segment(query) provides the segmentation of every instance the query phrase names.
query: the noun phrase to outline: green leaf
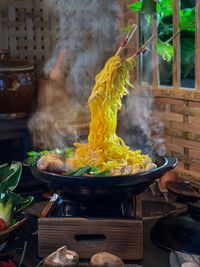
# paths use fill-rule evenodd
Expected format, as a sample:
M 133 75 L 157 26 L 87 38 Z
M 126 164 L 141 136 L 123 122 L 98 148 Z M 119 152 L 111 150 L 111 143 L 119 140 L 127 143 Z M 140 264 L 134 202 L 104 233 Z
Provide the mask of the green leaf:
M 181 45 L 182 49 L 181 50 L 181 74 L 185 80 L 188 76 L 189 77 L 194 73 L 195 49 L 195 45 L 194 38 L 196 37 L 190 38 L 186 36 L 185 37 L 185 38 L 181 40 Z
M 0 165 L 0 184 L 6 176 L 9 170 L 9 166 L 8 163 L 3 163 L 5 164 Z
M 161 12 L 161 6 L 159 2 L 156 2 L 156 12 L 159 13 Z
M 127 5 L 127 7 L 128 7 L 134 11 L 137 12 L 141 12 L 143 1 L 139 1 L 133 4 Z
M 54 153 L 59 154 L 66 158 L 72 157 L 75 151 L 75 147 L 67 147 L 63 149 L 59 149 L 57 148 L 53 150 L 49 151 L 47 150 L 39 152 L 31 151 L 27 153 L 29 156 L 26 160 L 28 165 L 32 165 L 35 166 L 37 165 L 37 161 L 39 160 L 41 156 L 46 155 L 50 153 Z
M 162 18 L 165 17 L 170 16 L 168 15 L 173 15 L 173 0 L 161 0 L 160 3 L 160 13 L 162 14 Z
M 153 0 L 143 0 L 143 2 L 141 12 L 143 12 L 147 15 L 151 15 L 156 13 L 156 2 Z
M 9 190 L 13 191 L 15 189 L 19 182 L 22 171 L 22 166 L 21 162 L 12 162 L 10 166 L 10 168 L 8 164 L 4 164 L 0 166 L 0 183 L 2 187 L 1 189 L 5 191 L 5 190 Z
M 5 202 L 1 200 L 0 201 L 0 218 L 3 219 L 6 225 L 6 227 L 10 227 L 12 224 L 12 206 L 10 202 Z
M 195 7 L 193 8 L 189 8 L 180 10 L 180 25 L 179 23 L 180 30 L 189 31 L 195 31 L 196 27 L 195 26 Z
M 67 147 L 65 148 L 61 150 L 60 149 L 60 154 L 66 158 L 68 158 L 72 157 L 76 150 L 75 147 Z
M 36 156 L 41 153 L 38 153 L 40 152 L 31 151 L 26 153 L 28 154 L 27 155 L 32 156 Z
M 147 15 L 151 15 L 156 13 L 157 4 L 156 3 L 154 0 L 143 0 L 139 1 L 133 4 L 129 5 L 126 6 L 128 7 L 134 11 L 136 12 L 145 13 Z
M 13 194 L 13 201 L 12 203 L 14 207 L 13 213 L 13 217 L 16 218 L 21 214 L 21 212 L 25 210 L 32 202 L 34 198 L 35 197 L 29 196 L 25 198 L 24 198 L 21 196 L 17 194 L 12 192 Z
M 11 210 L 12 218 L 16 219 L 21 213 L 23 211 L 30 205 L 34 198 L 31 196 L 29 196 L 25 198 L 18 194 L 8 190 L 5 194 L 5 196 L 3 200 L 4 205 L 10 206 Z
M 132 25 L 130 25 L 128 26 L 120 29 L 120 30 L 127 34 L 130 30 L 132 27 Z
M 171 61 L 173 54 L 173 46 L 167 43 L 165 43 L 160 40 L 158 40 L 158 43 L 156 45 L 157 53 L 161 55 L 165 61 L 169 62 L 170 61 Z

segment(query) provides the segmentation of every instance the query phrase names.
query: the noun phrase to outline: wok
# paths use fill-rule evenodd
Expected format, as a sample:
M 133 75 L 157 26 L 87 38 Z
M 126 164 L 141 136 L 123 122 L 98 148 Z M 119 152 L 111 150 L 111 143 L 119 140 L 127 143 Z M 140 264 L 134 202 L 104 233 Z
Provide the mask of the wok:
M 99 199 L 111 199 L 115 198 L 119 199 L 120 197 L 124 198 L 125 196 L 134 195 L 140 194 L 142 192 L 157 179 L 161 177 L 164 173 L 176 167 L 178 161 L 176 157 L 161 157 L 155 156 L 154 161 L 157 165 L 157 168 L 151 170 L 138 173 L 131 175 L 112 176 L 96 177 L 74 176 L 69 176 L 42 171 L 38 170 L 36 167 L 30 166 L 30 169 L 34 177 L 48 184 L 51 189 L 55 191 L 59 190 L 70 199 L 88 200 Z

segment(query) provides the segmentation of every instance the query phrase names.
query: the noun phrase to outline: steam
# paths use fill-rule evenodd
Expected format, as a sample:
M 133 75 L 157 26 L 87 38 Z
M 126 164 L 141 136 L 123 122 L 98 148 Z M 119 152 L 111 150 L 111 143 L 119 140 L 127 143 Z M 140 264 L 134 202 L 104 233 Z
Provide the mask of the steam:
M 107 1 L 91 0 L 45 0 L 44 5 L 49 7 L 55 15 L 59 18 L 58 22 L 59 32 L 57 38 L 57 43 L 52 51 L 51 55 L 44 68 L 44 73 L 46 77 L 50 77 L 49 81 L 44 81 L 40 84 L 38 109 L 29 122 L 29 128 L 32 134 L 34 146 L 40 149 L 52 149 L 56 147 L 63 147 L 81 139 L 86 141 L 88 132 L 87 132 L 90 121 L 90 113 L 86 106 L 87 100 L 93 88 L 96 74 L 102 69 L 107 59 L 113 55 L 112 47 L 116 44 L 115 40 L 117 35 L 116 27 L 117 24 L 115 14 L 117 8 L 114 1 L 109 5 Z M 62 52 L 62 60 L 59 59 Z M 78 125 L 81 122 L 82 127 Z M 66 51 L 65 55 L 62 51 Z
M 45 65 L 44 74 L 51 79 L 41 82 L 38 98 L 38 109 L 29 121 L 29 127 L 33 137 L 33 144 L 38 150 L 60 148 L 72 145 L 74 141 L 81 141 L 85 142 L 87 139 L 90 117 L 89 109 L 86 108 L 87 100 L 93 88 L 96 74 L 101 70 L 109 57 L 113 56 L 113 47 L 120 44 L 122 37 L 119 42 L 117 29 L 116 12 L 118 17 L 123 16 L 122 10 L 118 9 L 114 0 L 108 6 L 108 1 L 90 0 L 46 0 L 44 4 L 49 6 L 59 19 L 59 33 L 57 37 L 57 43 L 53 50 L 49 59 Z M 129 146 L 145 150 L 146 148 L 155 150 L 161 155 L 165 155 L 165 149 L 161 135 L 163 131 L 163 124 L 158 116 L 153 117 L 151 113 L 154 104 L 152 96 L 146 91 L 141 92 L 135 88 L 129 95 L 126 100 L 126 111 L 125 116 L 119 121 L 118 133 Z M 61 60 L 59 60 L 62 51 L 66 51 Z M 57 74 L 52 76 L 52 71 Z
M 50 3 L 59 15 L 60 18 L 59 23 L 59 28 L 60 30 L 57 44 L 53 52 L 51 57 L 46 64 L 45 69 L 45 74 L 49 76 L 56 62 L 60 49 L 67 49 L 67 54 L 63 71 L 65 71 L 68 79 L 67 88 L 70 93 L 70 97 L 76 102 L 80 100 L 82 104 L 85 104 L 94 84 L 94 78 L 103 66 L 113 45 L 115 42 L 116 30 L 115 32 L 116 20 L 114 15 L 115 5 L 108 5 L 107 1 L 92 0 L 61 0 L 57 1 L 53 0 L 49 0 Z
M 126 100 L 126 110 L 124 115 L 119 122 L 118 130 L 119 134 L 123 138 L 127 145 L 135 149 L 139 149 L 146 153 L 157 152 L 160 156 L 164 156 L 166 152 L 162 135 L 164 131 L 164 126 L 158 114 L 152 116 L 152 110 L 155 109 L 153 97 L 150 94 L 148 90 L 143 90 L 135 88 L 130 92 Z

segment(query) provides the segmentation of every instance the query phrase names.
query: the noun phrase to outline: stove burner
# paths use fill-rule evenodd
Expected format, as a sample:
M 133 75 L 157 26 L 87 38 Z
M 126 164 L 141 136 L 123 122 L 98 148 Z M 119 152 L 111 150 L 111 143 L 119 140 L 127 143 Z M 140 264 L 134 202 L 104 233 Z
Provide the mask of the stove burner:
M 96 202 L 92 202 L 76 201 L 68 199 L 63 199 L 62 197 L 58 197 L 58 198 L 55 202 L 47 215 L 47 217 L 77 217 L 110 218 L 134 218 L 135 216 L 135 203 L 133 198 L 122 201 Z

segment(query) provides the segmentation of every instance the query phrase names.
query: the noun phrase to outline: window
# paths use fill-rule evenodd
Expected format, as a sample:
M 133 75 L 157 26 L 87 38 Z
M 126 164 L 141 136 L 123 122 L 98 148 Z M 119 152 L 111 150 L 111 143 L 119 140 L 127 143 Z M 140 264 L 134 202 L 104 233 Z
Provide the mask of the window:
M 159 0 L 155 1 L 155 11 L 150 14 L 142 12 L 140 12 L 142 8 L 144 9 L 145 2 L 149 3 L 154 1 L 144 1 L 132 1 L 132 9 L 137 12 L 137 19 L 140 30 L 137 47 L 138 47 L 154 33 L 158 34 L 158 39 L 154 41 L 154 45 L 151 47 L 137 59 L 139 62 L 137 70 L 138 83 L 142 87 L 153 89 L 156 96 L 164 96 L 173 97 L 190 100 L 200 100 L 200 30 L 199 26 L 200 18 L 200 0 Z M 165 46 L 163 44 L 168 41 L 169 46 L 164 57 L 163 52 Z M 161 54 L 159 53 L 159 49 L 162 49 Z M 171 46 L 173 50 L 171 51 Z

